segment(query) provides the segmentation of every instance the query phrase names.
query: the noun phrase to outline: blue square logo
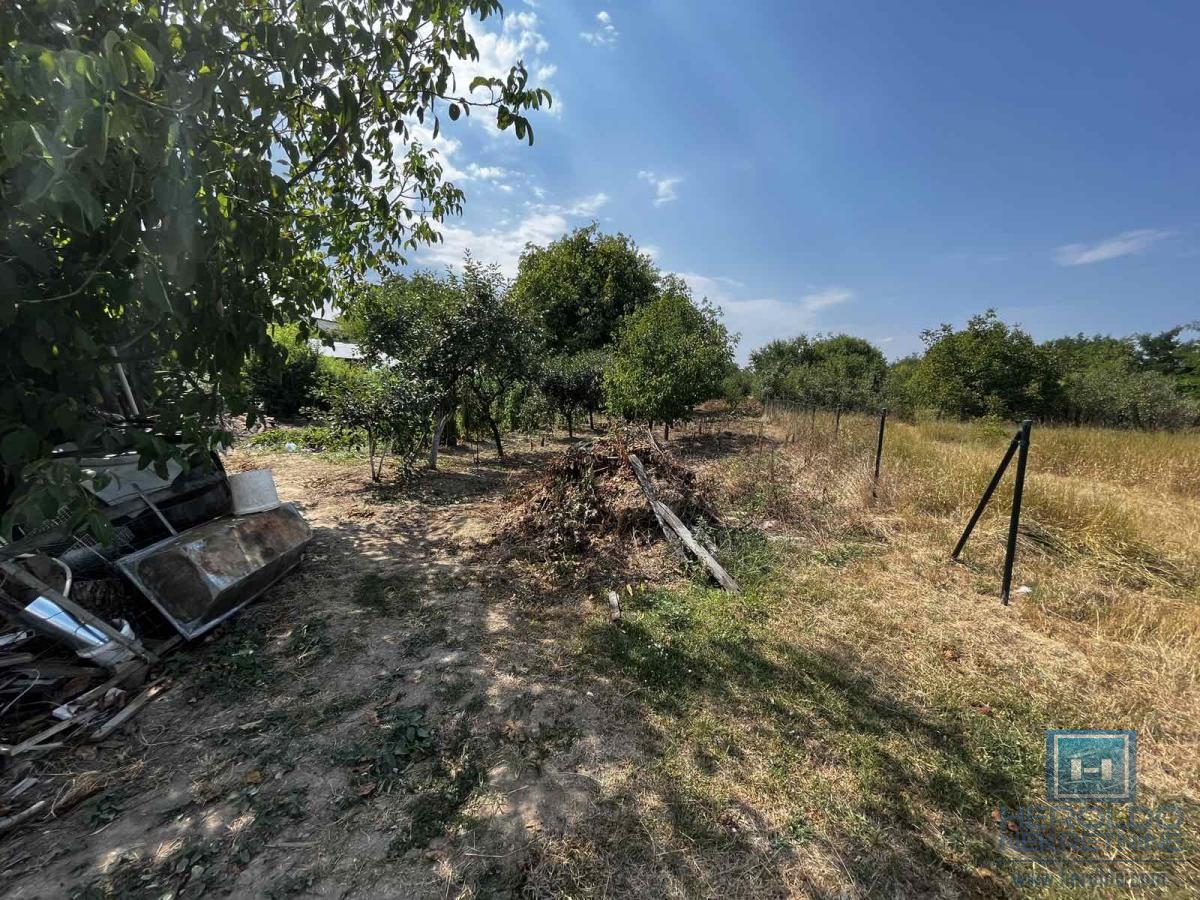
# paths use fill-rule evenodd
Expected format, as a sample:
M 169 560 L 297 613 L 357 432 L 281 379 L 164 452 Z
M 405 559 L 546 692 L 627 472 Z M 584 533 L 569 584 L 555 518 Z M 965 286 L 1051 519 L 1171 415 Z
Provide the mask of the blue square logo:
M 1133 802 L 1136 792 L 1136 731 L 1047 730 L 1046 735 L 1046 766 L 1047 798 L 1048 802 L 1085 801 Z

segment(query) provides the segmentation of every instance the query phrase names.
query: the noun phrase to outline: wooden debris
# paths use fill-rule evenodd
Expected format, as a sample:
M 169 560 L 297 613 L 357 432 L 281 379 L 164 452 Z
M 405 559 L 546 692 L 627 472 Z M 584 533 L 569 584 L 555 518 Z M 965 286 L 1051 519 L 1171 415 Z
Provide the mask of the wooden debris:
M 58 747 L 62 743 L 47 743 L 49 739 L 88 722 L 95 718 L 96 712 L 90 711 L 85 711 L 52 726 L 16 745 L 5 749 L 3 754 L 12 757 L 25 753 L 40 752 Z
M 15 800 L 24 792 L 40 783 L 40 779 L 33 777 L 26 777 L 8 790 L 3 796 L 0 801 L 6 804 L 10 803 Z
M 98 742 L 105 739 L 135 716 L 148 702 L 164 690 L 165 686 L 160 682 L 152 685 L 131 701 L 119 712 L 94 731 L 88 739 L 93 742 Z
M 42 800 L 35 803 L 20 813 L 9 817 L 0 818 L 0 834 L 2 834 L 35 816 L 45 808 L 49 802 L 48 800 Z
M 708 570 L 723 588 L 733 593 L 739 593 L 740 589 L 737 583 L 695 538 L 690 531 L 668 506 L 658 499 L 646 473 L 643 464 L 636 454 L 630 453 L 628 459 L 640 486 L 666 535 L 670 538 L 669 528 L 683 544 Z

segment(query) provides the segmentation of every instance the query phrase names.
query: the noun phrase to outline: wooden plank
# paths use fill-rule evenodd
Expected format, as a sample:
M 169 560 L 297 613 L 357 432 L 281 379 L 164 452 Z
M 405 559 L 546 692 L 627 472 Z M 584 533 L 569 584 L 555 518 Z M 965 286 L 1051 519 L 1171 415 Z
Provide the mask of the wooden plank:
M 741 593 L 737 583 L 704 547 L 700 545 L 690 531 L 669 507 L 657 498 L 641 461 L 635 454 L 630 453 L 628 458 L 642 490 L 661 525 L 665 522 L 664 531 L 669 527 L 683 544 L 708 570 L 723 588 L 733 593 Z
M 41 800 L 31 806 L 22 812 L 10 817 L 0 818 L 0 834 L 4 833 L 32 818 L 48 806 L 49 800 Z
M 678 536 L 670 526 L 659 511 L 657 498 L 650 483 L 640 459 L 635 455 L 631 453 L 629 459 L 643 493 L 647 497 L 650 506 L 671 548 L 682 556 L 683 546 Z
M 44 749 L 43 745 L 51 738 L 66 730 L 89 722 L 96 715 L 91 711 L 85 711 L 69 719 L 62 721 L 16 745 L 6 751 L 6 756 L 13 757 L 28 752 L 34 752 Z
M 134 717 L 148 702 L 166 688 L 161 682 L 152 685 L 127 704 L 124 708 L 92 733 L 88 740 L 92 742 L 98 742 L 103 740 Z
M 28 588 L 52 601 L 81 622 L 100 631 L 109 639 L 150 663 L 157 663 L 157 657 L 145 649 L 136 638 L 128 638 L 112 626 L 40 580 L 15 563 L 4 561 L 0 563 L 0 570 Z

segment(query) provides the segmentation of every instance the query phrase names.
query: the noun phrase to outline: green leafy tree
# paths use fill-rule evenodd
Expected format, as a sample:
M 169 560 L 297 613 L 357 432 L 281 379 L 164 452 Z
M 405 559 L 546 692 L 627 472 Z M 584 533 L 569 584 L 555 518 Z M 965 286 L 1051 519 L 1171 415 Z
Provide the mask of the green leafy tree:
M 940 413 L 962 418 L 993 416 L 1016 418 L 1045 415 L 1056 406 L 1059 378 L 1051 354 L 1035 343 L 1028 333 L 1015 326 L 1008 326 L 998 318 L 993 309 L 971 318 L 964 329 L 957 330 L 946 324 L 921 334 L 927 348 L 919 373 L 921 391 Z
M 794 402 L 794 398 L 789 396 L 785 382 L 792 371 L 810 360 L 808 339 L 802 335 L 788 339 L 776 339 L 750 353 L 750 367 L 759 381 L 761 398 L 765 402 L 780 400 Z
M 602 401 L 605 356 L 597 354 L 582 353 L 574 355 L 563 354 L 546 359 L 540 368 L 539 389 L 549 403 L 553 411 L 566 421 L 569 436 L 574 437 L 575 416 L 581 412 L 594 413 Z
M 570 354 L 602 349 L 612 343 L 622 318 L 650 302 L 658 293 L 659 274 L 649 256 L 639 251 L 633 241 L 623 234 L 604 235 L 595 223 L 578 229 L 545 247 L 528 246 L 521 258 L 513 292 L 516 301 L 541 331 L 550 355 Z
M 683 281 L 669 277 L 664 280 L 662 295 L 627 318 L 620 331 L 611 363 L 605 373 L 605 390 L 608 404 L 613 413 L 628 420 L 664 423 L 668 430 L 672 423 L 690 419 L 695 404 L 720 394 L 722 381 L 733 361 L 733 343 L 715 308 L 705 304 L 697 307 Z
M 427 429 L 429 399 L 422 384 L 398 368 L 360 369 L 344 372 L 340 377 L 323 379 L 319 391 L 320 398 L 327 410 L 326 419 L 335 433 L 348 436 L 361 432 L 366 435 L 371 478 L 378 483 L 381 479 L 385 463 L 390 453 L 398 459 L 403 471 L 409 471 L 420 449 L 422 439 Z
M 922 359 L 919 355 L 913 354 L 889 364 L 884 380 L 883 402 L 892 411 L 898 415 L 909 418 L 913 417 L 928 404 L 923 392 L 919 374 Z
M 247 362 L 245 374 L 251 397 L 267 414 L 278 417 L 292 417 L 314 404 L 318 383 L 321 357 L 301 334 L 296 325 L 274 326 L 270 331 L 273 340 L 267 350 L 256 351 Z
M 1141 334 L 1134 339 L 1142 368 L 1173 378 L 1180 391 L 1194 397 L 1200 398 L 1200 339 L 1183 340 L 1181 336 L 1187 332 L 1200 333 L 1200 321 L 1186 325 L 1179 326 L 1157 334 Z
M 754 395 L 756 387 L 756 378 L 750 369 L 731 366 L 721 383 L 720 394 L 726 404 L 728 413 L 732 416 L 738 414 L 744 404 Z
M 495 267 L 484 267 L 467 256 L 461 275 L 450 271 L 440 275 L 422 272 L 361 289 L 347 305 L 344 321 L 347 332 L 358 340 L 366 353 L 377 362 L 402 366 L 413 378 L 429 386 L 435 409 L 429 466 L 435 469 L 443 429 L 460 404 L 461 393 L 468 390 L 476 402 L 475 411 L 486 419 L 500 455 L 503 451 L 494 404 L 514 382 L 526 375 L 532 351 L 531 337 L 508 293 L 506 283 Z
M 436 222 L 462 209 L 463 193 L 444 179 L 444 168 L 428 144 L 445 122 L 487 106 L 499 127 L 532 142 L 527 112 L 550 103 L 546 92 L 530 85 L 523 65 L 460 83 L 455 66 L 480 54 L 463 16 L 489 17 L 502 11 L 496 0 L 332 0 L 296 3 L 291 0 L 10 0 L 0 17 L 3 70 L 0 85 L 0 336 L 9 351 L 0 390 L 1 529 L 39 522 L 66 503 L 97 529 L 104 521 L 89 513 L 74 465 L 47 461 L 52 446 L 69 441 L 86 448 L 137 448 L 148 463 L 184 457 L 183 445 L 195 448 L 198 459 L 223 438 L 217 416 L 245 406 L 241 371 L 250 352 L 270 353 L 270 326 L 300 321 L 368 271 L 389 272 L 416 246 L 437 239 Z
M 1053 414 L 1054 418 L 1077 424 L 1091 424 L 1111 427 L 1160 428 L 1186 427 L 1196 422 L 1200 407 L 1188 394 L 1186 385 L 1187 365 L 1187 343 L 1177 340 L 1183 329 L 1174 329 L 1156 336 L 1142 335 L 1131 338 L 1077 335 L 1048 341 L 1043 346 L 1053 357 L 1055 367 L 1061 373 L 1060 388 Z

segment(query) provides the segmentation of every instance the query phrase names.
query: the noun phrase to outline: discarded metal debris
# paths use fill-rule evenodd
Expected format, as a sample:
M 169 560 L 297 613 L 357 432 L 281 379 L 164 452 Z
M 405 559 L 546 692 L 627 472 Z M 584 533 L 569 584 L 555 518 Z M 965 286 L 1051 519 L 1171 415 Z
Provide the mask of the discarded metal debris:
M 311 530 L 293 504 L 283 504 L 267 511 L 213 521 L 188 530 L 118 560 L 117 566 L 187 639 L 202 635 L 250 602 L 298 563 L 311 537 Z
M 114 735 L 166 687 L 161 681 L 145 686 L 147 677 L 163 655 L 182 642 L 171 630 L 188 639 L 202 635 L 241 609 L 299 563 L 312 532 L 293 504 L 279 504 L 269 469 L 253 474 L 234 491 L 218 459 L 208 469 L 169 466 L 165 478 L 137 467 L 135 455 L 75 460 L 92 480 L 92 490 L 114 530 L 115 540 L 106 547 L 65 530 L 66 514 L 0 547 L 0 614 L 12 627 L 0 629 L 0 769 L 80 741 L 102 742 Z M 0 798 L 0 832 L 42 815 L 44 800 L 9 793 Z

